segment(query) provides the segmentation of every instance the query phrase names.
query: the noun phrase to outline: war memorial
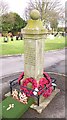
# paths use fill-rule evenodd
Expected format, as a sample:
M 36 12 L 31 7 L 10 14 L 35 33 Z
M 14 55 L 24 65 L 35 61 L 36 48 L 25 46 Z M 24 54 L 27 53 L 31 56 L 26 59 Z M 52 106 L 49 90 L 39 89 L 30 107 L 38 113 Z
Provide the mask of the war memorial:
M 47 106 L 58 92 L 60 92 L 60 91 L 56 86 L 56 80 L 51 78 L 46 72 L 43 72 L 44 64 L 44 52 L 43 48 L 44 42 L 44 38 L 45 40 L 48 33 L 49 35 L 48 31 L 43 27 L 42 21 L 38 18 L 40 18 L 40 14 L 38 10 L 32 10 L 30 13 L 30 20 L 28 22 L 27 26 L 22 30 L 24 41 L 24 70 L 20 76 L 16 79 L 10 82 L 10 93 L 11 93 L 9 97 L 5 98 L 0 104 L 0 108 L 2 108 L 2 111 L 0 112 L 0 116 L 2 116 L 2 118 L 14 118 L 18 119 L 19 118 L 27 111 L 29 107 L 32 109 L 36 110 L 39 113 L 41 113 L 44 108 L 47 107 Z

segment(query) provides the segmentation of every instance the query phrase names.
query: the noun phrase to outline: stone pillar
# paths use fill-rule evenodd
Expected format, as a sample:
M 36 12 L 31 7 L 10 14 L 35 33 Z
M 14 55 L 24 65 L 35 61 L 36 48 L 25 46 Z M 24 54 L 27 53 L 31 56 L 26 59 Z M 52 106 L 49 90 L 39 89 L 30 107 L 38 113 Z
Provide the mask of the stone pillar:
M 29 20 L 27 26 L 23 29 L 24 45 L 24 74 L 25 78 L 30 77 L 28 78 L 32 77 L 36 79 L 37 80 L 39 80 L 43 75 L 43 69 L 44 65 L 43 67 L 44 63 L 43 65 L 44 61 L 44 57 L 43 52 L 44 50 L 43 49 L 45 36 L 47 32 L 44 28 L 42 23 L 40 19 L 39 21 L 40 14 L 39 11 L 35 10 L 32 10 L 30 14 L 31 19 Z

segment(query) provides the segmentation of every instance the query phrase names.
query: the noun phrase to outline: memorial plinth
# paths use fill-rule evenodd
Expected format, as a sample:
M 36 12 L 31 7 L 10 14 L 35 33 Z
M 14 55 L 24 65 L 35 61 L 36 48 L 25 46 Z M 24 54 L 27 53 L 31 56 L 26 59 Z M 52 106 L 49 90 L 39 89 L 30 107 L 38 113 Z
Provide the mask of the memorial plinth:
M 24 45 L 24 74 L 25 78 L 29 77 L 28 78 L 32 77 L 36 79 L 37 80 L 39 80 L 43 75 L 43 66 L 44 60 L 43 49 L 45 37 L 47 33 L 46 28 L 45 30 L 41 21 L 40 19 L 39 21 L 40 14 L 37 10 L 33 10 L 30 14 L 31 19 L 29 20 L 27 26 L 23 29 Z

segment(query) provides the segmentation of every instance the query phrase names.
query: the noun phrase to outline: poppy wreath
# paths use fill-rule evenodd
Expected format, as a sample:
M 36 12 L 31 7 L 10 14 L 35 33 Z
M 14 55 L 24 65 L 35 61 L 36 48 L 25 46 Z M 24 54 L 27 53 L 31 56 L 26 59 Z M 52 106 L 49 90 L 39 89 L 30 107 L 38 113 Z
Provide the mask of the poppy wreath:
M 44 77 L 40 79 L 39 84 L 38 90 L 39 89 L 38 95 L 39 95 L 43 94 L 42 95 L 47 98 L 49 96 L 50 96 L 53 90 L 51 79 L 49 75 L 45 72 L 43 74 Z
M 34 89 L 37 87 L 37 81 L 35 79 L 31 78 L 26 78 L 25 80 L 24 78 L 22 85 L 21 84 L 20 88 L 27 96 L 28 97 L 32 96 L 33 94 Z M 27 87 L 28 83 L 32 83 L 32 89 Z
M 20 81 L 22 80 L 24 76 L 24 72 L 22 72 L 18 78 L 18 83 L 20 86 Z
M 21 92 L 22 90 L 27 96 L 28 97 L 32 96 L 33 94 L 34 96 L 33 92 L 35 89 L 35 87 L 36 89 L 38 85 L 38 91 L 39 89 L 38 94 L 38 95 L 42 95 L 41 94 L 45 97 L 47 97 L 51 95 L 53 89 L 52 84 L 52 82 L 50 76 L 45 72 L 43 72 L 43 75 L 44 77 L 40 79 L 39 83 L 37 86 L 37 81 L 33 78 L 28 78 L 24 79 L 22 85 L 20 85 Z M 18 81 L 19 85 L 22 78 L 23 80 L 24 75 L 24 72 L 19 76 Z M 30 89 L 27 87 L 28 83 L 32 83 L 32 89 Z

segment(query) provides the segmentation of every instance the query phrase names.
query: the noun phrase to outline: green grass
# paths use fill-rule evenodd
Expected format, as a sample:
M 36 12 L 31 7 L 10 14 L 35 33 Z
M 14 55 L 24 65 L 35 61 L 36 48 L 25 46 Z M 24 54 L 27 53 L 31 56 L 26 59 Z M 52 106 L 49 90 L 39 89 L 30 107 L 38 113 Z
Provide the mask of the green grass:
M 55 37 L 53 40 L 47 39 L 46 38 L 44 50 L 46 51 L 51 50 L 61 49 L 67 46 L 67 42 L 64 41 L 66 41 L 65 37 L 62 37 L 58 38 L 60 37 Z
M 6 43 L 3 42 L 3 37 L 0 37 L 0 55 L 6 55 L 11 54 L 9 55 L 14 54 L 23 54 L 24 52 L 24 41 L 22 40 L 15 40 L 14 38 L 14 41 L 10 41 L 10 38 L 9 41 Z M 44 44 L 44 49 L 45 51 L 52 50 L 61 49 L 67 46 L 67 42 L 65 42 L 65 38 L 64 37 L 60 37 L 60 38 L 57 37 L 52 40 L 48 39 L 44 40 L 45 41 Z
M 3 38 L 1 38 L 0 44 L 1 42 L 0 47 L 0 55 L 3 54 L 1 55 L 6 55 L 11 54 L 9 55 L 14 54 L 20 54 L 24 53 L 24 41 L 22 40 L 18 40 L 10 41 L 10 38 L 9 41 L 7 43 L 3 42 Z

